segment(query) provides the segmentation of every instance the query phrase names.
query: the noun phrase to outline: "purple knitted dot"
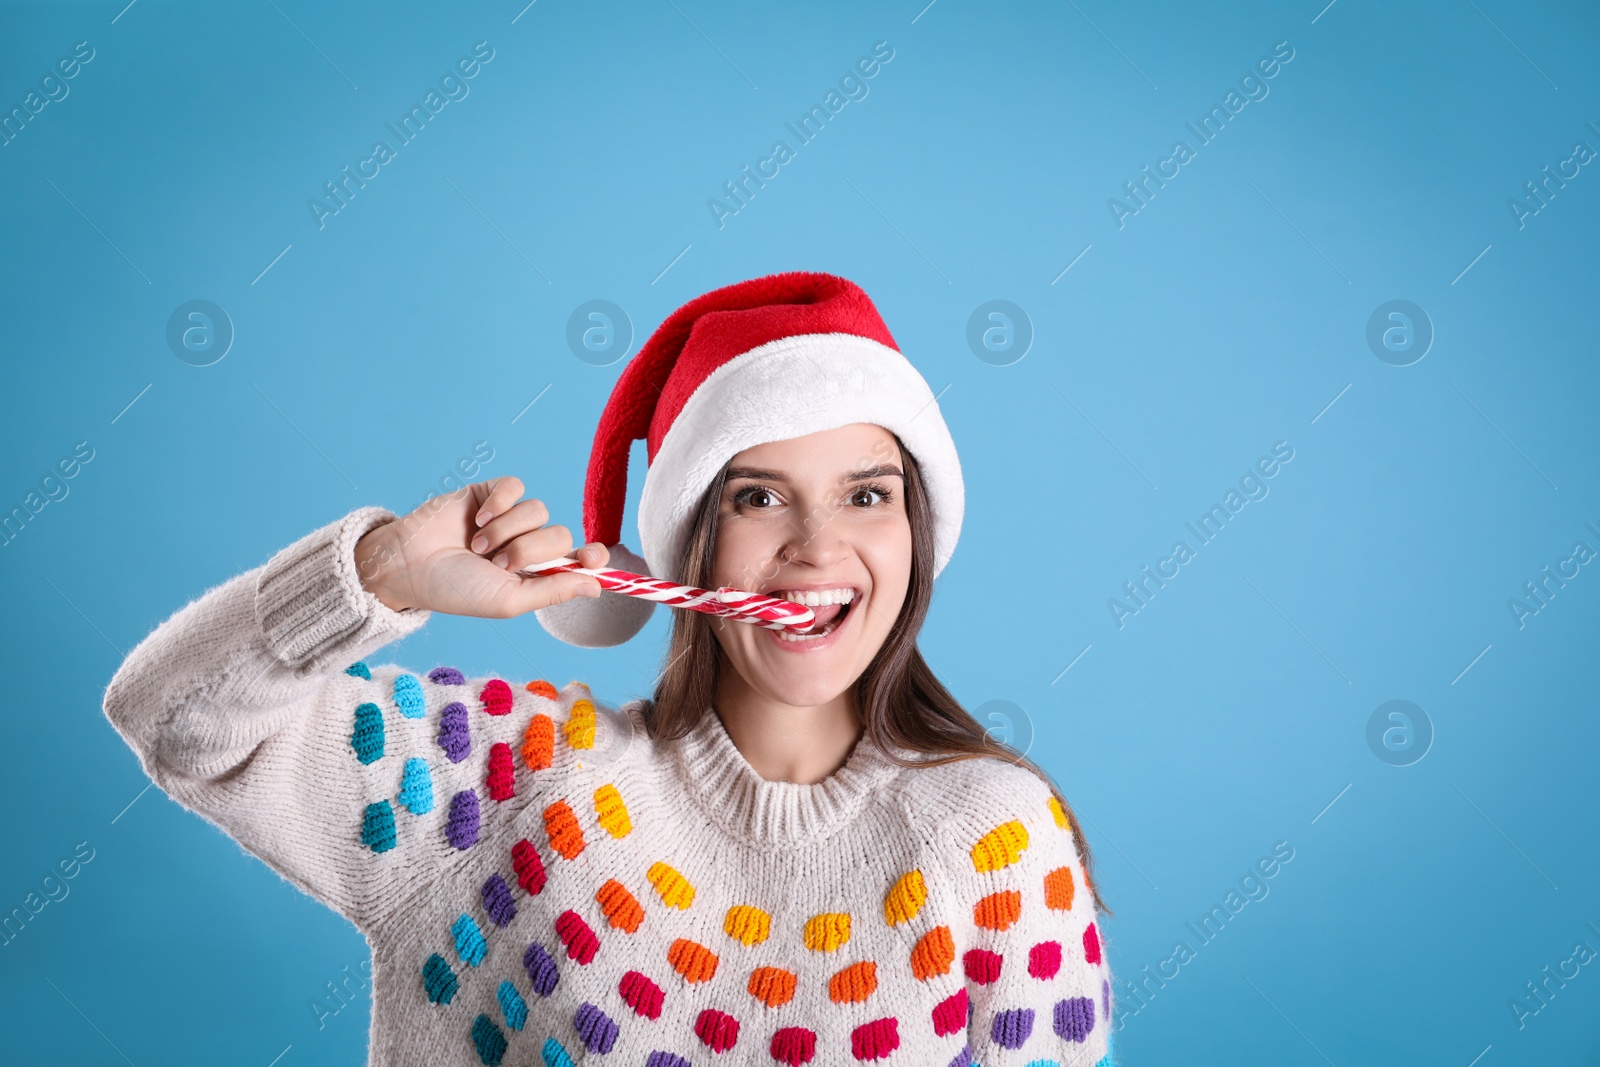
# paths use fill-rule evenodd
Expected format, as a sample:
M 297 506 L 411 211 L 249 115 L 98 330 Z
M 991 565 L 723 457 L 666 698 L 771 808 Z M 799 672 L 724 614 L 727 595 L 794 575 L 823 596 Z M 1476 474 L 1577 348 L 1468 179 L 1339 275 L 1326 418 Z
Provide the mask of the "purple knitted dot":
M 481 894 L 484 908 L 492 922 L 499 927 L 505 927 L 517 913 L 512 894 L 507 884 L 499 873 L 495 873 L 482 885 Z
M 1076 1042 L 1083 1042 L 1093 1029 L 1095 1022 L 1095 1012 L 1093 1000 L 1087 997 L 1075 997 L 1058 1001 L 1054 1008 L 1054 1017 L 1053 1024 L 1055 1032 L 1065 1039 Z
M 1035 1019 L 1035 1010 L 1030 1008 L 1020 1008 L 999 1012 L 992 1021 L 991 1036 L 995 1043 L 1007 1049 L 1018 1049 L 1025 1043 L 1031 1034 Z
M 972 1057 L 970 1044 L 964 1044 L 962 1049 L 958 1052 L 956 1056 L 948 1065 L 948 1067 L 972 1067 Z
M 579 1007 L 574 1017 L 574 1026 L 588 1049 L 602 1053 L 609 1053 L 620 1032 L 618 1024 L 596 1005 L 586 1001 Z
M 476 792 L 470 789 L 458 792 L 453 796 L 446 831 L 447 838 L 451 845 L 458 849 L 465 849 L 476 843 L 479 834 L 480 816 L 480 806 Z
M 448 757 L 454 763 L 459 763 L 471 752 L 471 742 L 468 727 L 468 710 L 464 704 L 459 702 L 452 702 L 443 709 L 437 741 Z
M 645 1062 L 645 1067 L 692 1067 L 689 1061 L 676 1054 L 664 1051 L 657 1050 L 651 1052 Z
M 560 977 L 556 963 L 546 950 L 537 941 L 529 944 L 522 961 L 532 984 L 533 991 L 541 996 L 549 996 L 555 989 Z
M 454 667 L 444 666 L 439 666 L 428 672 L 428 678 L 437 685 L 465 685 L 465 679 L 461 672 Z
M 1102 987 L 1101 995 L 1102 1017 L 1108 1021 L 1111 1013 L 1110 1002 L 1110 988 L 1108 980 L 1102 980 Z

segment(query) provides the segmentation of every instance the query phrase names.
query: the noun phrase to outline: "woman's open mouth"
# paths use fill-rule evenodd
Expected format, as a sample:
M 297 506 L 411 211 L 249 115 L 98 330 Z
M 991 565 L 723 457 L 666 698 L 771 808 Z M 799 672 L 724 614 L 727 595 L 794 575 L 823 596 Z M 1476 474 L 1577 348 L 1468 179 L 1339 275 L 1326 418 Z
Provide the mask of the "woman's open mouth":
M 843 586 L 827 589 L 795 590 L 774 590 L 765 594 L 806 606 L 812 610 L 815 620 L 810 630 L 804 633 L 793 633 L 782 631 L 768 631 L 786 647 L 798 651 L 827 645 L 832 635 L 838 632 L 850 615 L 860 595 L 854 587 Z

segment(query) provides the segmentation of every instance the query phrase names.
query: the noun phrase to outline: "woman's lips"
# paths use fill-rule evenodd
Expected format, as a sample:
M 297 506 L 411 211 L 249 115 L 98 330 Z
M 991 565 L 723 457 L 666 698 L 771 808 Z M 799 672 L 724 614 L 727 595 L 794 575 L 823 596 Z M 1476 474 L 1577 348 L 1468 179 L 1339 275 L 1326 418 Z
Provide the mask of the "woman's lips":
M 806 634 L 787 635 L 775 630 L 765 630 L 772 640 L 784 651 L 802 653 L 821 651 L 838 642 L 841 633 L 848 627 L 859 602 L 859 598 L 848 605 L 820 605 L 812 609 L 816 621 Z M 833 630 L 819 636 L 812 636 L 832 625 Z

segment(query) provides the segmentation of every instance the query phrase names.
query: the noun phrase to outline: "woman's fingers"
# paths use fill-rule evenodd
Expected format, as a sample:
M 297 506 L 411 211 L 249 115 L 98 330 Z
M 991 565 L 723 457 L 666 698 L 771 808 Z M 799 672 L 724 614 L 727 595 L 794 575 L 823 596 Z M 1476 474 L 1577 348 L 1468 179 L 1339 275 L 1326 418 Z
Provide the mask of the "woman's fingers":
M 568 601 L 578 597 L 599 597 L 603 592 L 598 582 L 590 576 L 567 572 L 541 577 L 523 577 L 515 589 L 509 590 L 507 606 L 511 615 L 516 615 Z
M 600 569 L 605 567 L 609 561 L 609 551 L 604 545 L 598 542 L 593 542 L 578 549 L 575 556 L 583 566 L 592 569 Z
M 539 528 L 514 538 L 496 551 L 492 558 L 493 563 L 510 571 L 516 572 L 529 565 L 570 555 L 572 551 L 572 539 L 570 531 L 562 525 L 552 525 Z
M 488 486 L 488 492 L 474 517 L 474 524 L 482 528 L 496 516 L 508 510 L 523 495 L 524 486 L 520 479 L 515 476 L 503 476 L 485 483 L 477 483 Z
M 492 558 L 518 536 L 541 529 L 549 519 L 548 508 L 538 499 L 529 499 L 510 504 L 473 535 L 470 547 L 474 552 Z

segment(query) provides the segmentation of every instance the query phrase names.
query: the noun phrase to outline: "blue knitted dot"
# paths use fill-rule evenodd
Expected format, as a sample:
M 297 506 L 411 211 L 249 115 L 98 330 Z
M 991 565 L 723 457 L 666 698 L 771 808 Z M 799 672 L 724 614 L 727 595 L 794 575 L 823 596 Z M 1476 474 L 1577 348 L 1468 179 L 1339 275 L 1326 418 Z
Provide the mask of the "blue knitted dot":
M 541 1057 L 545 1067 L 575 1067 L 574 1062 L 562 1044 L 555 1037 L 548 1037 L 541 1050 Z M 652 1063 L 651 1067 L 656 1067 Z
M 430 770 L 426 760 L 419 757 L 411 757 L 405 762 L 400 793 L 397 799 L 415 815 L 422 815 L 431 812 L 434 807 L 434 797 Z
M 345 669 L 345 674 L 360 678 L 371 681 L 370 669 L 363 661 L 357 661 Z
M 487 944 L 479 926 L 469 915 L 462 913 L 452 926 L 451 932 L 458 955 L 462 962 L 474 967 L 480 964 L 487 955 Z
M 438 745 L 444 750 L 451 762 L 458 763 L 467 757 L 471 749 L 467 707 L 462 702 L 452 702 L 443 708 L 437 740 Z
M 497 1067 L 502 1061 L 508 1046 L 505 1036 L 487 1015 L 479 1014 L 472 1025 L 471 1036 L 481 1061 L 487 1067 Z
M 402 715 L 407 718 L 423 718 L 426 713 L 426 701 L 419 681 L 413 674 L 401 673 L 394 678 L 393 698 Z
M 376 704 L 368 702 L 357 706 L 354 727 L 351 738 L 351 744 L 360 762 L 365 765 L 370 764 L 384 755 L 385 733 L 381 710 Z
M 361 836 L 362 843 L 376 853 L 382 853 L 395 847 L 396 841 L 395 821 L 392 808 L 388 801 L 380 801 L 366 806 L 364 814 Z
M 504 927 L 515 917 L 516 908 L 511 890 L 501 875 L 496 871 L 482 886 L 481 895 L 485 911 L 493 923 L 498 927 Z
M 421 970 L 424 987 L 428 1000 L 433 1003 L 449 1005 L 459 987 L 457 979 L 447 962 L 435 952 L 428 959 Z
M 560 976 L 556 963 L 547 951 L 537 942 L 532 942 L 524 954 L 523 963 L 532 984 L 533 991 L 541 996 L 549 996 L 557 986 Z
M 528 1016 L 528 1006 L 512 982 L 504 979 L 498 988 L 497 997 L 507 1025 L 514 1031 L 522 1030 Z

